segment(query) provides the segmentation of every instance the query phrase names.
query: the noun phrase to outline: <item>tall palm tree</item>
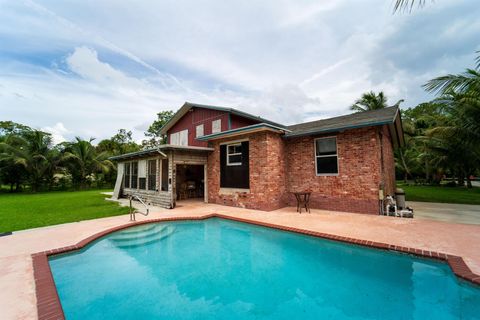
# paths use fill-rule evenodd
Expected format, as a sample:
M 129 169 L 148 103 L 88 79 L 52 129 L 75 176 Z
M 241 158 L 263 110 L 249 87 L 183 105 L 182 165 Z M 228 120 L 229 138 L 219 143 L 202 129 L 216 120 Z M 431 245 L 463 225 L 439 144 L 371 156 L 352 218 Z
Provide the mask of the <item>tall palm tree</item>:
M 362 94 L 361 98 L 355 101 L 355 102 L 350 108 L 352 111 L 361 112 L 372 110 L 382 109 L 387 107 L 387 100 L 383 92 L 376 93 L 372 91 Z
M 387 99 L 382 91 L 377 94 L 372 91 L 362 94 L 361 98 L 355 101 L 355 102 L 351 107 L 350 105 L 350 110 L 358 112 L 362 112 L 366 111 L 382 109 L 388 107 Z M 398 106 L 405 100 L 400 99 L 394 106 Z
M 93 137 L 89 140 L 84 140 L 76 136 L 76 140 L 65 144 L 64 159 L 75 182 L 79 184 L 81 188 L 86 187 L 89 175 L 90 176 L 100 172 L 109 172 L 114 167 L 112 162 L 107 159 L 108 155 L 106 152 L 97 153 L 95 146 L 92 145 Z
M 480 139 L 480 56 L 476 58 L 477 66 L 473 69 L 468 69 L 464 72 L 459 74 L 450 74 L 432 79 L 423 86 L 427 91 L 437 93 L 441 96 L 436 99 L 448 112 L 451 116 L 451 119 L 447 126 L 433 129 L 431 134 L 442 138 L 447 142 L 456 141 L 451 147 L 456 151 L 454 156 L 458 165 L 457 173 L 459 181 L 463 181 L 464 176 L 467 178 L 467 186 L 471 188 L 471 183 L 469 177 L 476 169 L 480 167 L 480 146 L 478 142 Z
M 468 69 L 464 72 L 460 74 L 450 74 L 433 79 L 427 82 L 423 87 L 428 91 L 440 94 L 440 96 L 437 100 L 445 106 L 455 117 L 459 128 L 468 133 L 469 139 L 478 141 L 480 138 L 480 56 L 476 59 L 478 64 L 475 69 Z

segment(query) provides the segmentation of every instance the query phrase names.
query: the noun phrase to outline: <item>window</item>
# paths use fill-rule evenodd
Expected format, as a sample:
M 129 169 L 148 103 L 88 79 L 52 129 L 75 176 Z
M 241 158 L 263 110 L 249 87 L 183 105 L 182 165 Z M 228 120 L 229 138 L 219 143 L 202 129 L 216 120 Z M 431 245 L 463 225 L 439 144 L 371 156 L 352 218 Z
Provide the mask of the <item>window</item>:
M 338 174 L 338 161 L 337 148 L 336 137 L 329 137 L 327 138 L 320 138 L 315 140 L 315 147 L 316 175 L 333 175 Z
M 212 133 L 217 133 L 221 132 L 221 119 L 217 119 L 219 120 L 212 121 Z
M 179 143 L 179 133 L 177 132 L 175 133 L 170 134 L 170 144 L 173 145 L 178 145 Z
M 131 188 L 133 189 L 137 189 L 138 183 L 137 178 L 138 180 L 138 162 L 132 162 L 131 165 Z
M 197 125 L 196 128 L 196 137 L 200 137 L 204 135 L 204 126 L 202 123 L 201 125 Z
M 227 156 L 226 154 L 227 160 L 227 165 L 230 166 L 241 166 L 242 164 L 242 144 L 240 143 L 235 143 L 237 144 L 233 144 L 227 145 Z
M 220 188 L 230 188 L 249 189 L 249 141 L 242 141 L 229 144 L 220 144 Z
M 170 134 L 170 144 L 174 145 L 187 146 L 188 146 L 188 129 L 187 129 L 174 133 Z
M 131 163 L 125 163 L 124 166 L 125 166 L 124 170 L 124 188 L 130 188 L 131 170 Z
M 146 178 L 142 177 L 138 179 L 139 181 L 139 189 L 144 190 L 146 189 Z
M 149 160 L 148 163 L 148 190 L 156 190 L 156 183 L 157 173 L 156 175 L 157 169 L 157 161 L 155 160 Z
M 169 176 L 168 178 L 169 168 L 168 169 L 169 164 L 168 159 L 162 159 L 161 162 L 161 172 L 162 170 L 161 179 L 161 190 L 164 191 L 168 191 L 168 186 Z

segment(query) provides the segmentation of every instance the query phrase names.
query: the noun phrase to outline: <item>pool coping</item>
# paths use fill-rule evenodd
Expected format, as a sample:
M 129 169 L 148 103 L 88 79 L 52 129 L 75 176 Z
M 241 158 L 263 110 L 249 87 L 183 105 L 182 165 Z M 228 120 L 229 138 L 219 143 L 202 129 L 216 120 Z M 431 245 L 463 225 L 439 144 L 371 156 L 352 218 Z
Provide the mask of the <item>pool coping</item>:
M 94 234 L 73 245 L 45 251 L 35 253 L 31 255 L 32 259 L 35 284 L 36 301 L 38 319 L 44 320 L 57 319 L 65 319 L 65 317 L 54 281 L 48 260 L 49 256 L 80 250 L 92 242 L 104 236 L 114 232 L 134 226 L 153 223 L 174 221 L 205 220 L 211 218 L 221 218 L 275 229 L 307 235 L 325 239 L 373 248 L 404 253 L 426 258 L 447 262 L 452 271 L 457 277 L 480 286 L 480 275 L 472 272 L 461 256 L 452 255 L 433 251 L 417 249 L 409 247 L 398 246 L 385 243 L 340 236 L 304 229 L 275 224 L 256 220 L 242 218 L 221 214 L 213 213 L 201 216 L 169 217 L 133 222 L 111 228 L 105 230 Z

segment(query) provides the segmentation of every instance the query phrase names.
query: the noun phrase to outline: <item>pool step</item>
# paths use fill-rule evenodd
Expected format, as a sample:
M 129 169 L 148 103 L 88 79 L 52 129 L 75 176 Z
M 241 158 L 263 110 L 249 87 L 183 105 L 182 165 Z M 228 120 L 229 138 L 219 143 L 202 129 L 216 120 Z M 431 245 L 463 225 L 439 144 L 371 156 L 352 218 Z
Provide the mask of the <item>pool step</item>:
M 158 227 L 160 225 L 158 224 L 148 224 L 144 225 L 128 228 L 118 232 L 116 234 L 120 235 L 121 233 L 122 235 L 129 234 L 135 234 L 141 232 L 149 231 L 154 229 Z
M 125 241 L 124 240 L 120 241 L 111 241 L 115 246 L 119 248 L 133 248 L 142 246 L 158 242 L 168 237 L 175 232 L 175 227 L 171 226 L 168 226 L 160 232 L 154 234 L 147 237 L 136 238 Z
M 157 224 L 159 225 L 154 225 L 153 227 L 149 226 L 148 228 L 143 229 L 127 230 L 119 232 L 114 235 L 112 235 L 109 239 L 116 242 L 121 241 L 126 241 L 133 240 L 141 238 L 145 238 L 152 237 L 159 233 L 160 233 L 165 230 L 168 226 L 167 225 L 163 225 Z

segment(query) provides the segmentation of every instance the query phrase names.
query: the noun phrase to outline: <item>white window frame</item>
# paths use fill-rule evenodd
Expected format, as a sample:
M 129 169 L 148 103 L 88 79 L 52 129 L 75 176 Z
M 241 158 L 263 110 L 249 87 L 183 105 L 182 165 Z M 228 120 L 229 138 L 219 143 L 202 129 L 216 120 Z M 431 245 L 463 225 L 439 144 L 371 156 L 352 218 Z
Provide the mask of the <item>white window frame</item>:
M 240 155 L 241 157 L 243 153 L 243 149 L 239 154 L 239 152 L 233 153 L 229 153 L 229 147 L 232 146 L 240 146 L 242 145 L 241 141 L 240 143 L 231 143 L 226 145 L 226 165 L 229 166 L 241 166 L 242 164 L 242 162 L 230 162 L 230 156 L 235 156 Z
M 189 137 L 189 131 L 190 130 L 186 129 L 179 132 L 179 141 L 178 145 L 183 146 L 187 146 L 189 145 L 188 141 Z
M 201 124 L 196 126 L 196 136 L 197 138 L 203 136 L 204 134 L 204 124 Z
M 222 123 L 221 124 L 221 119 L 217 119 L 217 120 L 212 121 L 212 134 L 221 132 L 222 131 L 221 127 Z
M 340 169 L 339 164 L 338 147 L 337 136 L 325 136 L 327 137 L 322 137 L 314 139 L 314 152 L 315 172 L 316 176 L 338 176 L 339 174 Z M 317 158 L 329 157 L 333 157 L 334 155 L 337 159 L 337 172 L 335 173 L 318 173 L 317 162 Z M 335 154 L 326 155 L 322 155 L 318 156 L 317 153 L 317 140 L 326 139 L 332 139 L 330 138 L 335 138 L 336 152 Z
M 179 132 L 174 132 L 176 133 L 171 133 L 170 136 L 170 144 L 173 145 L 178 145 L 179 143 Z

